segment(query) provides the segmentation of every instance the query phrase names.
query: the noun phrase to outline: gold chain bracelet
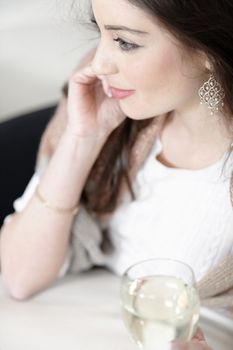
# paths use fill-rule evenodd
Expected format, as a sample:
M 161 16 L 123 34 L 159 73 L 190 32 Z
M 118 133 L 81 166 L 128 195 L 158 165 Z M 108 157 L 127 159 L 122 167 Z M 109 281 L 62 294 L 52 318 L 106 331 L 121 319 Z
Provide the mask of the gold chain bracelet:
M 56 212 L 63 214 L 69 214 L 76 215 L 79 210 L 79 206 L 75 206 L 71 208 L 62 208 L 55 206 L 52 204 L 42 196 L 39 190 L 39 187 L 37 187 L 35 193 L 36 198 L 46 207 Z

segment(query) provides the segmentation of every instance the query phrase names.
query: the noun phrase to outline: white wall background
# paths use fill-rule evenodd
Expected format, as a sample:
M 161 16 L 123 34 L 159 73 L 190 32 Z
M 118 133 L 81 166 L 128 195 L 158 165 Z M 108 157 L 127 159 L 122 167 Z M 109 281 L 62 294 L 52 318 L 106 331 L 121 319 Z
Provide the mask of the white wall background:
M 79 23 L 77 14 L 79 11 L 77 7 L 72 9 L 71 4 L 73 0 L 0 0 L 0 120 L 6 119 L 24 112 L 51 104 L 55 102 L 59 99 L 61 87 L 86 50 L 95 43 L 92 39 L 97 35 Z M 86 6 L 90 0 L 82 0 Z M 80 0 L 76 0 L 76 4 L 80 4 Z

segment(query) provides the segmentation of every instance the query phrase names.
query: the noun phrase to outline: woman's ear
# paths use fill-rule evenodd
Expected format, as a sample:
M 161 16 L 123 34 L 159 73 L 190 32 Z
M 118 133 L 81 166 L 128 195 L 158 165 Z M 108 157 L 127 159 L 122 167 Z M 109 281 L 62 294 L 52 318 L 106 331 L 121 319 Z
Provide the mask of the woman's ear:
M 213 70 L 213 66 L 211 62 L 209 61 L 211 60 L 206 59 L 204 64 L 206 69 L 206 70 L 211 71 Z
M 208 72 L 212 72 L 213 70 L 213 65 L 212 61 L 210 57 L 208 57 L 206 53 L 200 50 L 197 51 L 198 57 L 197 55 L 200 65 L 204 71 Z

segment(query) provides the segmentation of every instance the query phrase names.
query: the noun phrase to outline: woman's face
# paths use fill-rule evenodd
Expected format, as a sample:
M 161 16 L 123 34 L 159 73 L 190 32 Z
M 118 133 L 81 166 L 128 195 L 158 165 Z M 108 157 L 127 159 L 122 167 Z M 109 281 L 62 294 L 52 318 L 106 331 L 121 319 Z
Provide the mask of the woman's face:
M 196 59 L 183 50 L 172 35 L 167 32 L 155 19 L 139 8 L 134 6 L 126 0 L 92 0 L 93 12 L 101 35 L 98 47 L 92 65 L 93 69 L 97 75 L 104 76 L 105 81 L 112 89 L 113 97 L 118 99 L 124 113 L 133 119 L 143 119 L 166 113 L 175 110 L 184 110 L 199 104 L 198 91 L 204 80 L 203 76 L 204 70 Z M 129 94 L 115 90 L 113 89 L 130 90 Z

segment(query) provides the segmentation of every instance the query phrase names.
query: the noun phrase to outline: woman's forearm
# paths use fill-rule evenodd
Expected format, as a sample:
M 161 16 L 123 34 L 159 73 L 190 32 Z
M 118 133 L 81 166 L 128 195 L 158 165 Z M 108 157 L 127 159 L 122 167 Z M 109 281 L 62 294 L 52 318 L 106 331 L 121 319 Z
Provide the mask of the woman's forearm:
M 15 214 L 11 221 L 3 227 L 1 235 L 1 266 L 3 278 L 12 295 L 16 298 L 20 299 L 24 299 L 44 288 L 56 278 L 66 256 L 69 243 L 71 227 L 73 219 L 72 214 L 61 213 L 51 209 L 42 204 L 35 195 L 33 196 L 25 209 L 20 214 Z M 91 140 L 80 139 L 67 130 L 63 135 L 55 153 L 49 164 L 47 169 L 41 180 L 39 187 L 40 192 L 53 206 L 66 209 L 71 208 L 78 204 L 82 191 L 88 175 L 105 141 L 104 136 L 102 140 Z

